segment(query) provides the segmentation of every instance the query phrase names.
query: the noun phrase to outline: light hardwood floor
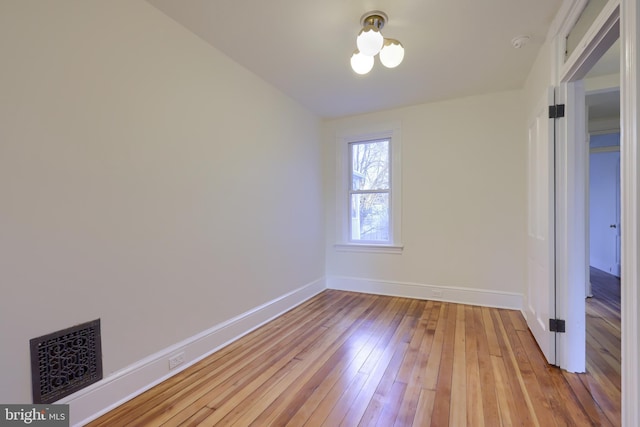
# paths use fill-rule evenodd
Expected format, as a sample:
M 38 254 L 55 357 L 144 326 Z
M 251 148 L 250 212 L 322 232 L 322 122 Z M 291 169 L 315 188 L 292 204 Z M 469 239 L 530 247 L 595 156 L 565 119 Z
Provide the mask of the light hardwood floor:
M 89 426 L 223 426 L 411 426 L 563 426 L 620 425 L 619 316 L 617 326 L 618 350 L 604 350 L 604 346 L 617 344 L 603 337 L 616 334 L 616 326 L 607 320 L 598 325 L 589 339 L 598 356 L 590 358 L 588 374 L 569 374 L 546 364 L 519 311 L 327 290 L 303 304 L 95 421 Z M 616 356 L 618 360 L 617 371 L 613 367 Z

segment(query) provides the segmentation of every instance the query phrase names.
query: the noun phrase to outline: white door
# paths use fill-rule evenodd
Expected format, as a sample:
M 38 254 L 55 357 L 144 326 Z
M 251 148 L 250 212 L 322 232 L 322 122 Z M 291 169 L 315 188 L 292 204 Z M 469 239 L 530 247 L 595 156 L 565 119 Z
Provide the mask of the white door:
M 549 105 L 553 105 L 553 89 L 541 99 L 533 117 L 529 120 L 528 131 L 528 222 L 527 253 L 527 290 L 525 306 L 525 312 L 527 323 L 540 348 L 549 363 L 556 364 L 556 352 L 555 333 L 549 331 L 549 319 L 555 318 L 555 251 L 554 247 L 555 171 L 554 163 L 555 157 L 553 120 L 549 118 Z
M 619 205 L 620 191 L 620 151 L 597 151 L 590 154 L 590 204 L 590 265 L 605 272 L 618 276 L 620 272 L 620 209 Z

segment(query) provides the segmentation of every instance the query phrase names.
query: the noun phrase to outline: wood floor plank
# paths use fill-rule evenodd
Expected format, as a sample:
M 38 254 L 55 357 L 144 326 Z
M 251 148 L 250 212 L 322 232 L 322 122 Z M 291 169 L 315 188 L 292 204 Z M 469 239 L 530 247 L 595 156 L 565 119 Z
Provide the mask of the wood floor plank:
M 513 401 L 517 407 L 515 411 L 518 415 L 518 422 L 528 425 L 540 426 L 540 425 L 522 375 L 522 373 L 519 368 L 513 346 L 509 337 L 516 333 L 509 326 L 508 316 L 504 316 L 504 311 L 495 311 L 494 316 L 495 324 L 498 340 L 502 348 L 503 360 L 510 383 L 510 389 L 513 396 Z
M 511 386 L 508 377 L 507 371 L 502 357 L 492 355 L 491 357 L 492 368 L 495 382 L 494 387 L 497 399 L 499 412 L 500 425 L 505 426 L 517 425 L 517 411 L 511 390 Z
M 582 377 L 587 376 L 582 374 L 564 374 L 564 376 L 571 388 L 584 411 L 586 416 L 593 425 L 612 426 L 607 417 L 598 404 L 594 402 L 594 398 L 589 389 L 586 387 L 581 378 Z
M 403 382 L 394 382 L 391 388 L 376 424 L 379 427 L 387 427 L 394 426 L 398 417 L 402 402 L 406 393 L 407 384 Z
M 500 425 L 500 420 L 497 397 L 494 385 L 495 380 L 487 336 L 487 331 L 482 307 L 474 307 L 473 309 L 475 322 L 473 322 L 477 335 L 477 339 L 476 343 L 477 349 L 477 361 L 481 384 L 483 385 L 481 394 L 484 419 L 484 423 L 487 427 Z
M 354 337 L 344 344 L 336 352 L 336 360 L 329 360 L 327 363 L 332 370 L 325 375 L 322 371 L 317 372 L 314 376 L 297 395 L 296 401 L 292 403 L 285 409 L 284 413 L 292 415 L 287 424 L 291 426 L 302 426 L 339 381 L 338 387 L 347 382 L 351 381 L 371 352 L 377 340 L 378 333 L 382 330 L 383 323 L 377 325 L 372 322 L 365 322 Z M 374 319 L 379 316 L 386 306 L 382 304 L 378 304 L 375 309 L 366 316 L 370 319 Z
M 419 401 L 414 419 L 413 426 L 428 426 L 432 425 L 431 421 L 433 412 L 433 408 L 435 403 L 435 392 L 436 391 L 422 388 L 421 391 Z
M 408 344 L 405 340 L 405 335 L 412 326 L 416 324 L 416 318 L 403 318 L 391 339 L 388 341 L 375 366 L 369 373 L 367 380 L 357 398 L 350 407 L 339 425 L 346 426 L 351 426 L 358 425 L 384 377 L 385 381 L 382 385 L 382 393 L 386 393 L 386 385 L 390 379 L 396 375 Z
M 378 382 L 374 393 L 368 393 L 364 389 L 359 398 L 362 403 L 361 407 L 364 407 L 364 402 L 369 402 L 361 416 L 354 406 L 347 415 L 342 424 L 347 425 L 353 425 L 358 420 L 358 424 L 363 426 L 376 425 L 382 413 L 387 407 L 392 406 L 389 402 L 394 400 L 394 393 L 401 392 L 403 396 L 407 384 L 394 381 L 398 371 L 402 364 L 407 346 L 404 343 L 397 347 Z M 370 376 L 371 382 L 373 385 L 377 380 L 377 376 Z M 392 409 L 397 413 L 398 407 Z M 392 425 L 393 421 L 389 423 Z
M 328 392 L 323 394 L 321 401 L 309 417 L 306 426 L 319 426 L 326 422 L 328 414 L 332 414 L 333 420 L 336 424 L 340 422 L 349 408 L 350 403 L 354 400 L 369 375 L 363 373 L 364 362 L 371 360 L 372 354 L 378 345 L 383 345 L 385 338 L 385 330 L 394 325 L 397 318 L 396 311 L 399 306 L 397 301 L 388 300 L 387 310 L 380 315 L 380 320 L 372 331 L 372 335 L 367 341 L 355 360 L 349 366 L 344 375 L 331 384 Z M 290 424 L 294 426 L 301 424 Z
M 466 349 L 466 327 L 464 305 L 457 305 L 455 313 L 455 324 L 453 354 L 453 364 L 452 369 L 449 423 L 452 425 L 462 425 L 466 424 L 467 416 L 467 380 Z
M 398 426 L 496 426 L 527 425 L 554 426 L 620 425 L 619 317 L 616 313 L 616 285 L 611 289 L 599 284 L 594 287 L 594 298 L 587 301 L 587 374 L 570 374 L 548 365 L 518 311 L 327 290 L 96 420 L 88 426 L 250 426 Z M 608 277 L 602 274 L 598 280 L 606 281 Z
M 419 406 L 422 388 L 418 382 L 405 383 L 406 387 L 403 399 L 399 403 L 398 415 L 392 425 L 395 427 L 412 426 Z
M 446 356 L 440 358 L 439 369 L 437 375 L 437 381 L 435 389 L 436 393 L 433 412 L 431 422 L 434 425 L 448 425 L 449 421 L 451 404 L 451 394 L 453 367 L 454 358 L 453 358 L 455 343 L 456 315 L 456 306 L 452 304 L 444 305 L 445 310 L 440 321 L 444 322 L 444 336 L 442 340 L 442 354 Z
M 316 388 L 320 378 L 324 378 L 331 370 L 342 356 L 342 353 L 336 353 L 354 334 L 358 334 L 359 328 L 363 320 L 350 319 L 351 324 L 336 324 L 334 335 L 330 334 L 324 342 L 316 342 L 306 354 L 297 355 L 297 359 L 305 362 L 298 371 L 291 374 L 287 386 L 288 394 L 280 393 L 266 409 L 252 423 L 256 425 L 285 425 L 303 402 L 301 398 Z M 239 426 L 247 423 L 248 418 L 245 414 L 238 422 Z
M 502 356 L 501 350 L 495 328 L 492 316 L 492 310 L 487 307 L 483 307 L 482 310 L 483 319 L 483 323 L 485 328 L 485 332 L 490 355 L 495 356 Z
M 482 427 L 484 426 L 484 416 L 482 384 L 480 376 L 480 366 L 478 356 L 478 343 L 480 336 L 476 328 L 475 317 L 473 307 L 469 306 L 464 307 L 466 321 L 465 324 L 465 337 L 466 335 L 465 347 L 466 387 L 466 421 L 467 425 Z
M 406 354 L 396 380 L 408 384 L 411 380 L 411 373 L 412 373 L 416 362 L 419 358 L 420 354 L 420 349 L 422 344 L 428 321 L 429 310 L 424 310 L 421 314 L 418 326 L 412 335 Z M 427 317 L 422 317 L 426 314 Z
M 429 345 L 430 351 L 427 356 L 425 371 L 423 375 L 421 375 L 423 388 L 429 389 L 435 391 L 437 386 L 438 377 L 442 356 L 446 323 L 445 318 L 447 310 L 447 304 L 440 304 L 434 308 L 429 322 L 426 336 L 430 339 Z M 433 335 L 433 338 L 431 338 L 431 330 Z
M 365 306 L 353 311 L 348 316 L 332 318 L 333 327 L 329 327 L 329 323 L 324 323 L 322 327 L 327 327 L 327 332 L 296 354 L 293 358 L 299 362 L 271 391 L 258 394 L 259 399 L 253 399 L 254 403 L 251 406 L 251 411 L 243 411 L 237 407 L 221 420 L 221 425 L 248 425 L 252 423 L 259 425 L 268 425 L 273 422 L 273 418 L 278 416 L 277 406 L 286 406 L 290 400 L 298 397 L 300 388 L 323 366 L 331 359 L 335 351 L 347 341 L 351 335 L 355 333 L 365 318 L 361 317 L 369 306 Z M 291 393 L 283 393 L 284 389 Z M 212 423 L 211 418 L 207 423 Z

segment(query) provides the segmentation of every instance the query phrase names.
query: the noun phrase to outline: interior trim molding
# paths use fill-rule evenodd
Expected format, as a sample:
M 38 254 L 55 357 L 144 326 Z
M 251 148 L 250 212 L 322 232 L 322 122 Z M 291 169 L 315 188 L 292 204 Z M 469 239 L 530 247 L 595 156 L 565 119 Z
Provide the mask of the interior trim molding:
M 328 276 L 327 281 L 327 288 L 332 289 L 373 294 L 440 301 L 462 304 L 510 309 L 522 311 L 523 307 L 523 294 L 460 287 L 444 286 L 438 286 L 408 282 L 386 281 L 354 277 L 336 276 Z
M 605 153 L 614 152 L 620 152 L 620 146 L 605 146 L 603 147 L 598 147 L 592 148 L 589 150 L 589 154 Z
M 640 356 L 640 339 L 637 334 L 640 327 L 640 274 L 638 262 L 640 255 L 640 173 L 637 168 L 640 163 L 640 147 L 638 125 L 640 118 L 640 85 L 639 81 L 640 63 L 640 6 L 637 0 L 622 0 L 621 5 L 621 150 L 621 182 L 622 264 L 621 305 L 622 319 L 621 339 L 622 345 L 622 426 L 640 426 L 640 411 L 638 403 L 640 396 L 640 368 L 637 361 Z
M 339 252 L 357 252 L 378 253 L 401 254 L 403 250 L 403 245 L 383 245 L 361 244 L 342 244 L 338 243 L 334 245 L 335 250 Z
M 311 298 L 326 289 L 324 277 L 312 282 L 208 329 L 136 362 L 120 371 L 115 372 L 102 380 L 55 403 L 70 405 L 70 425 L 81 426 L 101 416 L 127 401 L 182 371 L 245 335 Z M 177 368 L 169 370 L 168 358 L 179 352 L 184 352 L 184 363 Z
M 619 0 L 610 0 L 605 6 L 584 36 L 576 49 L 564 63 L 560 62 L 559 77 L 562 82 L 574 81 L 582 79 L 598 60 L 615 41 L 619 36 L 620 7 Z M 571 28 L 564 31 L 563 39 L 568 34 Z

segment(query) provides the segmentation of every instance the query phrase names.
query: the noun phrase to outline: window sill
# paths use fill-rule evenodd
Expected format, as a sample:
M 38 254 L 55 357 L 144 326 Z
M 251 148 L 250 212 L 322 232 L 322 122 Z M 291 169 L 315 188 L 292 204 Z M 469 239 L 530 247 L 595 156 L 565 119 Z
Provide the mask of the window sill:
M 334 247 L 336 251 L 343 252 L 357 252 L 380 253 L 397 254 L 401 254 L 403 250 L 403 246 L 399 245 L 382 245 L 368 244 L 349 243 L 345 244 L 335 244 Z

